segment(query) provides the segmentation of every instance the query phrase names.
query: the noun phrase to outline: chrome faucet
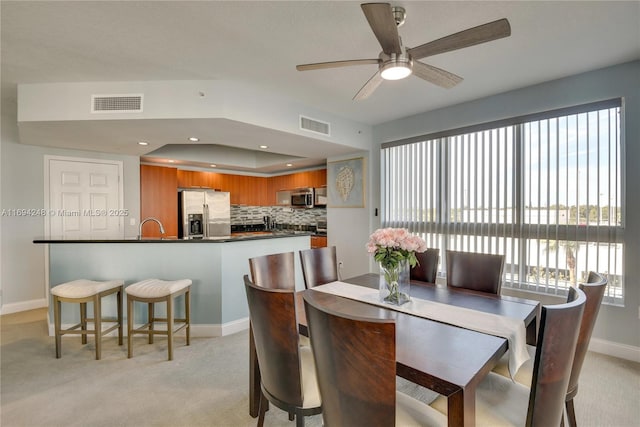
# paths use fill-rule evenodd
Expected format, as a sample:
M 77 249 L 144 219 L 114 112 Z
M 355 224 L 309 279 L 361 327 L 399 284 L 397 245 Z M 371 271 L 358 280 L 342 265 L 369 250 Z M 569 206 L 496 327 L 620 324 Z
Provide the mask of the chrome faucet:
M 161 222 L 157 218 L 153 217 L 147 217 L 141 221 L 139 225 L 139 229 L 138 240 L 142 239 L 142 228 L 145 223 L 149 221 L 153 221 L 157 223 L 159 226 L 160 232 L 163 236 L 165 234 L 165 230 Z

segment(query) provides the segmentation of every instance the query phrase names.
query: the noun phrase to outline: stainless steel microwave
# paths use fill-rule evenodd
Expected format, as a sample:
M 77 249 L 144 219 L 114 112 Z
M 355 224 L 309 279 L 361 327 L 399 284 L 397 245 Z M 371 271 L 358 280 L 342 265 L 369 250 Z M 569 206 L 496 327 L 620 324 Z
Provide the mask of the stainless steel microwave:
M 299 208 L 314 208 L 314 192 L 313 188 L 300 188 L 292 191 L 291 196 L 291 206 Z

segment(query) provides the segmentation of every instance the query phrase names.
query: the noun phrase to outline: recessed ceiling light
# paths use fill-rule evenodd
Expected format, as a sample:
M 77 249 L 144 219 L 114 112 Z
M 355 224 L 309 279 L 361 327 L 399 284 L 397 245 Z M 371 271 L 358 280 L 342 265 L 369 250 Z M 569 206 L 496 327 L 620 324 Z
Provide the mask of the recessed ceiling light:
M 259 148 L 263 149 L 267 149 L 269 147 L 266 145 L 260 145 Z
M 169 163 L 173 163 L 176 161 L 174 160 L 168 160 Z
M 218 166 L 216 164 L 212 164 L 211 163 L 210 167 L 214 168 Z
M 189 139 L 188 137 L 189 141 L 194 142 L 198 142 L 199 140 L 199 138 L 197 137 L 189 137 Z
M 138 145 L 145 146 L 149 145 L 149 143 L 144 141 L 140 141 L 139 140 Z
M 286 165 L 287 167 L 291 167 L 294 165 L 290 163 L 287 163 Z

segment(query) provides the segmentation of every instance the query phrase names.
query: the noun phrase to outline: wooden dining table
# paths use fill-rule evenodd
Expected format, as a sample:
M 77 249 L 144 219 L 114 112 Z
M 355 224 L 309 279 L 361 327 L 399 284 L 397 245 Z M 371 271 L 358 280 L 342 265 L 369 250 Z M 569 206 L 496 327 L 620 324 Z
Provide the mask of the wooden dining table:
M 297 313 L 300 333 L 307 334 L 303 297 L 303 292 L 315 292 L 314 298 L 324 307 L 346 314 L 371 318 L 395 319 L 396 325 L 396 371 L 398 376 L 448 397 L 448 426 L 475 426 L 475 390 L 477 385 L 496 364 L 509 348 L 506 339 L 382 307 L 310 289 L 296 293 Z M 535 344 L 540 305 L 537 301 L 442 287 L 427 283 L 411 281 L 411 297 L 502 315 L 522 320 L 527 328 L 527 344 Z M 260 392 L 260 374 L 252 334 L 250 334 L 250 415 L 257 417 Z M 366 274 L 341 281 L 348 283 L 373 288 L 378 288 L 379 276 L 375 274 Z

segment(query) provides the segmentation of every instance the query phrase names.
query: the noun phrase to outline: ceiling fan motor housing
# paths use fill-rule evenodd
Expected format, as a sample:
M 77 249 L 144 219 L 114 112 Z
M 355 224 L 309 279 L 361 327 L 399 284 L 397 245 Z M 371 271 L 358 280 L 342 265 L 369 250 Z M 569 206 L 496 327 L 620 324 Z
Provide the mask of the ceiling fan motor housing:
M 404 8 L 400 6 L 393 6 L 392 9 L 392 13 L 397 26 L 397 27 L 401 27 L 405 22 L 406 16 L 406 12 Z

